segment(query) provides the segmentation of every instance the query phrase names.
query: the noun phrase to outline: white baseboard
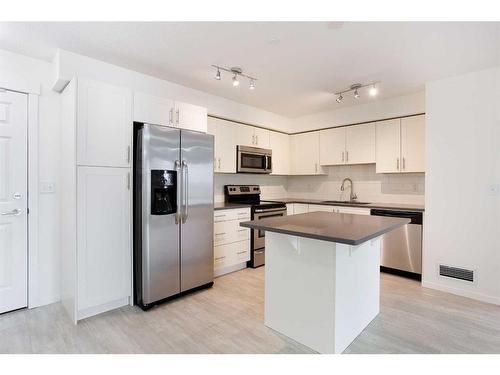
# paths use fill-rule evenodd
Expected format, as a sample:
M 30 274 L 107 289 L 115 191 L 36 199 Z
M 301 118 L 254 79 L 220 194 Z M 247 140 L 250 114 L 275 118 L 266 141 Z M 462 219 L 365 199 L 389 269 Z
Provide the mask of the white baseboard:
M 129 305 L 130 297 L 126 297 L 113 301 L 100 305 L 84 309 L 78 311 L 78 320 L 80 320 L 96 315 L 118 308 L 124 306 Z
M 214 277 L 218 277 L 223 275 L 237 271 L 238 271 L 247 267 L 247 263 L 245 262 L 243 263 L 241 263 L 231 266 L 220 268 L 214 270 Z
M 428 288 L 450 293 L 461 296 L 477 300 L 483 302 L 494 304 L 496 305 L 500 305 L 500 298 L 471 291 L 439 284 L 427 281 L 422 280 L 422 286 Z

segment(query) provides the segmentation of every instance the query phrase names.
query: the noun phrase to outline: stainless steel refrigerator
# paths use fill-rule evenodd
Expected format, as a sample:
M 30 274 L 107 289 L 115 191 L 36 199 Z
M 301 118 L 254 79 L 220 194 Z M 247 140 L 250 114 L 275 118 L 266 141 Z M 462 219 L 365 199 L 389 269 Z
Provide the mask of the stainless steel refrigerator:
M 157 303 L 199 288 L 208 287 L 213 284 L 213 151 L 214 140 L 212 135 L 196 132 L 148 124 L 134 123 L 134 278 L 135 302 L 144 309 L 151 307 Z

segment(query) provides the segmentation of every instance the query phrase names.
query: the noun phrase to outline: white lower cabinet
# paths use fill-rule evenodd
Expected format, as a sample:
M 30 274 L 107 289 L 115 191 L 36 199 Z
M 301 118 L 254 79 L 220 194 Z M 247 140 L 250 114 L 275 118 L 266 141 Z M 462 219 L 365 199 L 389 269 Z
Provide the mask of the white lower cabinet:
M 91 167 L 77 167 L 77 271 L 77 319 L 82 319 L 122 305 L 128 304 L 131 293 L 131 208 L 130 173 L 128 168 Z
M 241 227 L 240 222 L 250 220 L 250 208 L 220 210 L 214 211 L 214 272 L 215 276 L 219 276 L 234 271 L 234 270 L 246 267 L 246 262 L 250 260 L 250 229 Z
M 315 204 L 291 203 L 287 204 L 287 215 L 291 215 L 312 212 L 319 212 L 317 211 L 325 212 L 344 213 L 355 214 L 370 215 L 370 208 L 357 207 L 343 206 L 338 206 Z

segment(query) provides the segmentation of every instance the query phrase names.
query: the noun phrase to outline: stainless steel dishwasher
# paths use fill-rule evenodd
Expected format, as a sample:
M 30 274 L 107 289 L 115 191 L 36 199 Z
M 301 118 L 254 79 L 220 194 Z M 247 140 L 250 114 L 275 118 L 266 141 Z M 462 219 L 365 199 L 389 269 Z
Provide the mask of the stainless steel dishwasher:
M 420 280 L 422 271 L 422 234 L 423 212 L 382 209 L 371 209 L 371 215 L 376 216 L 385 216 L 392 217 L 407 218 L 412 221 L 408 224 L 383 235 L 381 246 L 381 271 L 398 274 L 404 276 Z

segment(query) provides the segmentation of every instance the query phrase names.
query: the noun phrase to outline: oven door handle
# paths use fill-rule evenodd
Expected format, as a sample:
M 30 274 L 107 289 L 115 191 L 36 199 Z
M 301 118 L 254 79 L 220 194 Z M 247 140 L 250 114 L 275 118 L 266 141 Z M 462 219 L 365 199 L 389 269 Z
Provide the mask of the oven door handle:
M 286 208 L 279 208 L 275 209 L 257 209 L 253 212 L 258 213 L 262 213 L 273 212 L 277 212 L 281 211 L 286 212 Z

